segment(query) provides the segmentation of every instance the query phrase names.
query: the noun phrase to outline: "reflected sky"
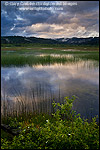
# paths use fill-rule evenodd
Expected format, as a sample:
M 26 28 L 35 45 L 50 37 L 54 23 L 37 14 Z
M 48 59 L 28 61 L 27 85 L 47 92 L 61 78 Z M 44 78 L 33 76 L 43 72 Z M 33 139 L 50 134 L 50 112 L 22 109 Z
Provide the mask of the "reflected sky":
M 47 66 L 37 65 L 38 66 L 28 67 L 30 66 L 24 67 L 15 67 L 7 68 L 1 67 L 1 96 L 3 100 L 5 94 L 9 98 L 7 99 L 11 99 L 15 96 L 13 95 L 20 96 L 18 95 L 17 95 L 16 91 L 20 91 L 21 94 L 24 95 L 26 91 L 30 93 L 30 90 L 32 89 L 36 90 L 41 84 L 41 89 L 43 89 L 47 94 L 50 91 L 56 95 L 60 94 L 59 93 L 59 88 L 61 97 L 76 95 L 78 98 L 75 103 L 74 105 L 75 109 L 76 109 L 83 114 L 85 113 L 89 114 L 88 110 L 90 106 L 94 108 L 93 112 L 91 113 L 94 115 L 98 115 L 99 113 L 99 86 L 99 66 L 93 61 L 80 61 L 76 63 L 66 64 L 55 64 Z

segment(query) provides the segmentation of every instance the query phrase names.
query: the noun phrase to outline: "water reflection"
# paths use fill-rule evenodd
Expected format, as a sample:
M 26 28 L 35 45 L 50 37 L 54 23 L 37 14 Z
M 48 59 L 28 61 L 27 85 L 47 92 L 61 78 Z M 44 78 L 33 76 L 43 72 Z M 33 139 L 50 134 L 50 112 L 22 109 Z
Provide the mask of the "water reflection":
M 48 56 L 56 57 L 65 58 L 73 58 L 75 57 L 71 54 L 63 55 L 65 54 L 60 55 L 62 54 L 48 54 L 50 55 L 46 54 L 39 54 L 36 56 L 43 56 L 41 57 Z
M 31 103 L 31 99 L 34 98 L 34 101 L 40 103 L 44 103 L 44 101 L 48 101 L 48 106 L 44 105 L 41 109 L 43 110 L 48 109 L 50 112 L 51 106 L 51 105 L 48 100 L 52 99 L 52 96 L 56 101 L 60 101 L 66 96 L 72 97 L 70 96 L 74 95 L 78 96 L 77 100 L 74 103 L 74 109 L 81 113 L 82 116 L 90 117 L 92 116 L 99 115 L 99 96 L 98 98 L 99 92 L 99 66 L 97 62 L 93 61 L 80 61 L 76 63 L 64 64 L 55 64 L 47 66 L 37 65 L 38 66 L 28 67 L 30 66 L 24 67 L 19 67 L 1 68 L 1 96 L 2 100 L 6 100 L 4 99 L 16 101 L 22 99 L 20 98 L 26 99 L 26 94 L 28 98 L 27 100 L 27 104 L 29 104 L 29 100 Z M 40 107 L 36 108 L 39 109 Z

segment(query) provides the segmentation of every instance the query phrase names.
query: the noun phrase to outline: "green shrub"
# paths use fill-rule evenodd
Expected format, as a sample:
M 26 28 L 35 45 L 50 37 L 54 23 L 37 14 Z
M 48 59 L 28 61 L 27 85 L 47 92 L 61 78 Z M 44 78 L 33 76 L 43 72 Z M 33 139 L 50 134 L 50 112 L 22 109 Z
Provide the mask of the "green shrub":
M 73 102 L 75 98 L 69 99 L 68 97 L 65 97 L 65 102 L 64 104 L 56 103 L 54 102 L 53 104 L 55 112 L 52 114 L 51 118 L 45 120 L 43 125 L 39 126 L 34 124 L 34 122 L 32 122 L 23 127 L 20 127 L 21 131 L 19 135 L 20 136 L 15 136 L 12 141 L 7 141 L 3 139 L 2 140 L 2 149 L 6 148 L 7 149 L 99 149 L 99 126 L 98 126 L 96 121 L 96 117 L 93 118 L 91 123 L 88 123 L 88 120 L 85 120 L 81 119 L 80 114 L 76 115 L 75 111 L 72 110 Z

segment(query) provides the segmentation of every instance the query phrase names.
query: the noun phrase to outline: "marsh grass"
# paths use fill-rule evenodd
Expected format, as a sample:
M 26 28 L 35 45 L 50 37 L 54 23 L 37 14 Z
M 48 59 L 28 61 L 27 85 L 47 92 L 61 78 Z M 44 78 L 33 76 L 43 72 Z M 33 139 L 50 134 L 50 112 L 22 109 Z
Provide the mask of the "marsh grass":
M 3 95 L 1 101 L 1 121 L 6 120 L 10 117 L 17 117 L 21 116 L 26 117 L 30 115 L 31 114 L 42 114 L 40 113 L 51 114 L 53 111 L 52 102 L 55 100 L 57 103 L 60 100 L 61 103 L 63 103 L 63 99 L 60 94 L 60 89 L 58 92 L 58 96 L 54 96 L 56 95 L 49 89 L 46 91 L 45 92 L 45 88 L 47 89 L 46 85 L 43 85 L 39 84 L 36 89 L 30 89 L 30 92 L 25 92 L 24 94 L 19 90 L 13 89 L 15 90 L 14 92 L 13 99 L 10 100 L 10 96 L 6 96 L 6 94 Z
M 5 67 L 6 66 L 12 66 L 10 65 L 17 66 L 23 66 L 28 65 L 30 66 L 39 64 L 46 65 L 57 63 L 63 63 L 63 64 L 67 62 L 67 63 L 70 62 L 75 62 L 81 59 L 86 60 L 94 60 L 99 61 L 99 52 L 97 51 L 68 51 L 70 50 L 66 51 L 62 51 L 64 50 L 60 48 L 52 49 L 44 49 L 36 48 L 36 49 L 34 48 L 28 49 L 24 47 L 22 48 L 19 47 L 19 48 L 8 49 L 8 51 L 6 47 L 6 50 L 2 50 L 1 53 L 1 65 Z M 67 55 L 70 54 L 74 57 L 70 58 L 66 58 L 66 54 Z M 51 54 L 55 54 L 53 55 L 59 54 L 60 56 L 61 57 L 50 56 Z M 37 56 L 40 54 L 46 54 L 46 56 Z M 65 57 L 63 56 L 61 55 L 65 55 Z M 13 50 L 13 54 L 12 52 Z
M 92 46 L 89 51 L 88 48 L 86 51 L 83 47 L 83 50 L 82 50 L 78 48 L 72 47 L 74 48 L 64 47 L 66 48 L 61 47 L 57 47 L 55 48 L 51 46 L 52 49 L 51 50 L 49 46 L 49 48 L 41 47 L 6 47 L 8 48 L 4 47 L 1 47 L 1 53 L 10 53 L 12 51 L 15 53 L 20 54 L 27 53 L 38 54 L 36 53 L 41 53 L 45 54 L 43 53 L 50 54 L 84 54 L 89 53 L 87 54 L 95 53 L 93 54 L 98 53 L 100 52 L 97 50 L 95 52 L 95 47 L 94 50 Z
M 45 91 L 45 87 L 46 89 L 49 88 L 44 86 L 40 84 L 39 85 L 37 88 L 33 89 L 32 87 L 30 90 L 32 92 L 25 92 L 23 95 L 20 90 L 16 90 L 15 88 L 15 95 L 13 95 L 13 99 L 10 100 L 10 96 L 8 96 L 4 95 L 1 100 L 1 123 L 5 123 L 8 122 L 9 117 L 13 118 L 17 118 L 16 117 L 20 119 L 20 116 L 23 120 L 27 119 L 27 117 L 34 115 L 38 115 L 42 114 L 51 115 L 54 111 L 54 109 L 52 105 L 53 101 L 57 102 L 58 103 L 63 104 L 64 102 L 64 96 L 61 95 L 60 89 L 59 87 L 58 94 L 54 95 L 56 94 L 50 90 L 52 89 L 48 89 L 48 91 Z M 91 111 L 89 115 L 90 116 L 86 115 L 88 119 L 89 123 L 91 121 L 92 111 Z M 77 98 L 74 102 L 74 106 L 76 105 L 75 103 L 77 103 L 77 99 L 79 102 L 79 98 L 77 96 Z M 73 110 L 77 110 L 77 108 L 73 107 Z M 91 106 L 92 108 L 92 103 Z M 83 117 L 84 119 L 84 116 Z
M 99 53 L 91 53 L 82 55 L 80 54 L 75 56 L 83 60 L 92 60 L 99 61 Z
M 86 50 L 90 51 L 93 50 L 91 51 L 95 51 L 99 50 L 99 45 L 94 45 L 96 46 L 92 45 L 91 46 L 89 45 L 71 45 L 57 44 L 41 44 L 37 43 L 39 44 L 19 44 L 21 45 L 17 44 L 19 45 L 7 44 L 1 44 L 2 48 L 2 50 L 9 49 L 7 50 L 12 49 L 16 50 L 17 48 L 17 50 L 30 48 L 34 50 L 35 49 L 47 48 L 50 49 L 48 48 L 57 49 L 63 49 L 61 48 L 66 49 L 73 49 L 88 51 Z
M 44 65 L 48 65 L 56 63 L 63 63 L 63 64 L 67 62 L 73 62 L 78 61 L 78 58 L 72 57 L 74 58 L 59 57 L 49 56 L 51 55 L 43 56 L 33 56 L 35 55 L 31 56 L 31 55 L 26 57 L 24 56 L 18 55 L 14 55 L 10 54 L 12 55 L 2 55 L 1 60 L 1 64 L 3 67 L 8 66 L 12 66 L 10 65 L 15 66 L 22 66 L 29 65 L 29 66 L 41 64 Z

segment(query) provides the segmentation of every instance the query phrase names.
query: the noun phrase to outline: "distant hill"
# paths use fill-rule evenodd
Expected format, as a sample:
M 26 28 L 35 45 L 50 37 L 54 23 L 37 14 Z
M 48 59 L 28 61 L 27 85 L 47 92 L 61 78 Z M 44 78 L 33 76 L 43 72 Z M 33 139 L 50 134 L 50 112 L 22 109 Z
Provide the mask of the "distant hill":
M 79 38 L 75 37 L 71 38 L 66 38 L 50 39 L 38 38 L 34 37 L 30 37 L 14 36 L 4 36 L 2 37 L 1 38 L 1 44 L 15 44 L 13 45 L 18 44 L 57 44 L 72 45 L 99 45 L 99 37 L 96 37 L 92 38 L 94 37 L 84 38 Z
M 96 37 L 92 38 L 94 37 L 84 38 L 80 38 L 74 37 L 72 38 L 62 38 L 56 39 L 56 40 L 65 44 L 76 45 L 85 45 L 83 44 L 88 45 L 98 45 L 99 43 L 99 37 Z
M 35 43 L 44 44 L 52 44 L 59 43 L 59 41 L 57 41 L 50 39 L 39 38 L 33 37 L 29 37 L 15 36 L 3 36 L 5 37 L 1 37 L 1 44 L 27 44 L 31 43 L 35 44 L 33 43 L 37 44 Z

